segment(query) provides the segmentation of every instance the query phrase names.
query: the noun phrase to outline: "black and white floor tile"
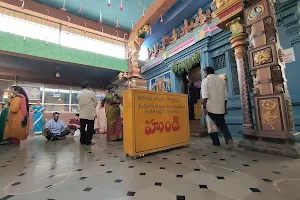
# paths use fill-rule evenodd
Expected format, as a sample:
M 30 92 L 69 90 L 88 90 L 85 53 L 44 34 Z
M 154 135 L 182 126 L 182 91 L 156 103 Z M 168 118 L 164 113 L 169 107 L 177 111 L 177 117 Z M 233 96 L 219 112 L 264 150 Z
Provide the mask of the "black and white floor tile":
M 93 138 L 96 145 L 89 147 L 83 147 L 79 145 L 78 138 L 70 137 L 63 141 L 48 142 L 41 136 L 34 136 L 23 142 L 20 147 L 14 147 L 0 146 L 0 200 L 97 200 L 196 200 L 202 199 L 209 200 L 299 200 L 300 179 L 300 160 L 297 160 L 245 151 L 236 148 L 231 152 L 222 147 L 211 147 L 209 138 L 192 138 L 190 146 L 157 153 L 135 160 L 126 156 L 122 150 L 122 142 L 106 142 L 105 136 Z

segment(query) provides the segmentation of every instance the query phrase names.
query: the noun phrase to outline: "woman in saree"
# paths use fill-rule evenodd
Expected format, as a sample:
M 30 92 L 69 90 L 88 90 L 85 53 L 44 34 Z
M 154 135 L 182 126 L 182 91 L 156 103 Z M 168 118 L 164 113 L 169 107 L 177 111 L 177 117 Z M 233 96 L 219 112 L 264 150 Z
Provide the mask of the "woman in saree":
M 3 139 L 8 140 L 10 143 L 15 145 L 19 145 L 21 141 L 26 139 L 29 133 L 29 122 L 28 124 L 29 109 L 28 98 L 23 88 L 19 86 L 12 86 L 9 91 L 7 89 L 8 95 L 8 102 L 10 102 L 9 110 L 8 111 L 7 121 L 5 126 L 4 135 Z M 13 94 L 13 98 L 11 94 L 11 92 Z
M 9 106 L 7 100 L 4 100 L 2 111 L 0 117 L 0 142 L 2 145 L 4 132 L 5 127 L 8 114 Z
M 107 89 L 109 92 L 106 97 L 106 109 L 107 129 L 107 139 L 108 141 L 112 141 L 121 140 L 123 137 L 123 125 L 121 117 L 120 109 L 119 104 L 120 106 L 120 101 L 118 100 L 117 95 L 114 94 L 114 88 L 111 87 Z
M 105 109 L 105 99 L 101 99 L 98 104 L 96 108 L 96 113 L 95 126 L 94 124 L 95 129 L 98 134 L 105 134 L 107 131 L 107 123 Z
M 39 100 L 35 103 L 37 104 L 35 105 L 30 109 L 34 112 L 33 115 L 34 125 L 33 123 L 34 133 L 35 135 L 42 134 L 42 131 L 44 119 L 43 110 L 44 112 L 44 106 L 42 106 Z

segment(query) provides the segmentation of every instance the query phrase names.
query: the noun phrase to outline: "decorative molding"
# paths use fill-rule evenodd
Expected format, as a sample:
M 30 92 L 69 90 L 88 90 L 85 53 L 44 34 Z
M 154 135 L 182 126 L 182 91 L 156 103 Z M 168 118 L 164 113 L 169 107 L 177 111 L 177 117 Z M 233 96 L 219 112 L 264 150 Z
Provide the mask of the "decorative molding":
M 254 3 L 245 10 L 244 12 L 245 26 L 247 27 L 251 26 L 261 20 L 270 16 L 271 14 L 270 9 L 272 9 L 273 8 L 269 8 L 268 0 L 263 0 Z M 252 17 L 250 20 L 250 15 L 255 15 L 255 12 L 257 8 L 262 8 L 261 14 L 260 12 L 256 17 Z M 254 10 L 254 14 L 253 12 Z
M 260 68 L 276 66 L 279 64 L 278 61 L 278 53 L 276 45 L 276 43 L 271 43 L 260 47 L 249 50 L 249 56 L 250 66 L 251 70 L 255 70 Z
M 237 4 L 241 3 L 243 1 L 239 0 L 214 0 L 213 3 L 214 5 L 215 3 L 216 9 L 214 12 L 217 16 L 220 16 L 221 15 Z

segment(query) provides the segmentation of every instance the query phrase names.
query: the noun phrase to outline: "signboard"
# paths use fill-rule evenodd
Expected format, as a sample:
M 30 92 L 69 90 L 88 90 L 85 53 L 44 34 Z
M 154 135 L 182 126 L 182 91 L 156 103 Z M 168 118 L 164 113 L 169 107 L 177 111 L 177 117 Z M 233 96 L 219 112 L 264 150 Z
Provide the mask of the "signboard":
M 53 93 L 53 97 L 58 98 L 62 97 L 61 96 L 61 94 L 59 93 Z
M 188 103 L 187 95 L 161 92 L 155 92 L 144 90 L 138 90 L 133 89 L 125 91 L 123 94 L 124 104 L 124 149 L 126 153 L 132 156 L 140 155 L 172 148 L 182 146 L 189 144 L 190 134 L 189 130 Z
M 154 78 L 150 79 L 150 90 L 154 91 L 171 92 L 172 89 L 171 84 L 171 75 L 170 71 Z
M 284 62 L 287 63 L 294 62 L 295 60 L 295 56 L 293 47 L 288 49 L 283 50 L 284 58 Z

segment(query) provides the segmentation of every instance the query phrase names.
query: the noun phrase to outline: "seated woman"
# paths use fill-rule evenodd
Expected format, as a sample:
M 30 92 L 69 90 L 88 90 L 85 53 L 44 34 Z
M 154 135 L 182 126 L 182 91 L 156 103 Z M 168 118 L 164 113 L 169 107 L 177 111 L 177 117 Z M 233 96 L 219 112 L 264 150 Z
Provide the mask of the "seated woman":
M 60 113 L 57 112 L 53 113 L 53 119 L 50 120 L 46 123 L 45 128 L 44 134 L 46 138 L 50 141 L 52 141 L 66 139 L 66 134 L 67 136 L 70 132 L 70 130 L 68 130 L 66 125 L 65 124 L 62 120 L 59 120 L 59 114 Z

